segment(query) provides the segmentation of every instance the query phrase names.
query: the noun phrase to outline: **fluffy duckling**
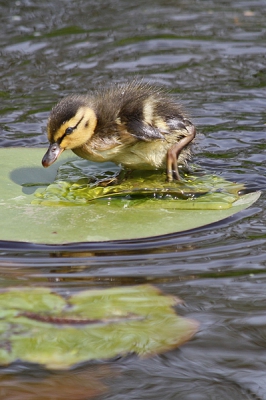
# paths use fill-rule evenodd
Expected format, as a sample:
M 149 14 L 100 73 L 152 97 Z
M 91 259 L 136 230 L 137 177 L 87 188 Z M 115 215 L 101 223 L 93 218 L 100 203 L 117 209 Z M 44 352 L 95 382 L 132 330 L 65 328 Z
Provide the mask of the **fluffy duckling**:
M 186 115 L 181 105 L 177 103 L 163 90 L 138 81 L 134 81 L 123 85 L 114 85 L 109 88 L 99 90 L 92 94 L 84 95 L 71 95 L 61 100 L 52 110 L 48 122 L 48 137 L 50 145 L 41 163 L 45 167 L 50 166 L 64 150 L 70 149 L 80 157 L 97 162 L 111 161 L 130 169 L 157 169 L 166 167 L 168 181 L 180 179 L 178 164 L 185 164 L 190 157 L 189 143 L 195 138 L 196 130 Z

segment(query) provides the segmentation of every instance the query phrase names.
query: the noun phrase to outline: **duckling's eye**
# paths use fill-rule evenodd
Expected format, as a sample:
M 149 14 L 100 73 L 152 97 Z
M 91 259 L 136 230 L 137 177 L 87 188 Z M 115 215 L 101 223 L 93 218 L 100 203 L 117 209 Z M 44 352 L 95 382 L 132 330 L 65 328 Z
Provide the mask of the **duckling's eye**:
M 69 134 L 73 133 L 74 129 L 73 127 L 68 127 L 65 131 L 65 135 L 71 135 Z

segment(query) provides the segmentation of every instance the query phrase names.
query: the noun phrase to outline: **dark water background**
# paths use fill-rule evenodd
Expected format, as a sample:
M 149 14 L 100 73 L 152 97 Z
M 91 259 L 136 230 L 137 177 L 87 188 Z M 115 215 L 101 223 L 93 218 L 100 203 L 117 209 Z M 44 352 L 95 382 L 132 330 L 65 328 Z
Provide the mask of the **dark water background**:
M 8 1 L 0 0 L 0 7 L 0 70 L 1 124 L 0 147 L 19 146 L 38 147 L 47 145 L 45 127 L 49 110 L 60 97 L 70 93 L 84 92 L 111 81 L 124 81 L 136 75 L 170 89 L 187 107 L 200 133 L 194 161 L 207 171 L 218 174 L 233 181 L 244 182 L 256 188 L 266 189 L 266 0 L 237 1 L 185 0 L 122 1 L 94 0 L 50 0 L 44 1 L 30 0 Z M 50 287 L 64 293 L 92 287 L 106 287 L 149 282 L 156 285 L 166 293 L 179 296 L 186 302 L 177 310 L 181 314 L 200 321 L 200 330 L 193 340 L 177 350 L 145 360 L 130 356 L 113 363 L 119 371 L 111 378 L 107 372 L 107 390 L 99 397 L 104 400 L 145 399 L 219 400 L 228 399 L 266 399 L 266 221 L 265 191 L 258 202 L 247 210 L 220 223 L 187 233 L 138 242 L 52 247 L 0 243 L 1 285 L 41 285 Z M 13 379 L 21 379 L 21 392 L 28 381 L 31 389 L 24 399 L 60 398 L 83 399 L 92 398 L 85 394 L 80 397 L 76 394 L 60 397 L 60 390 L 51 376 L 45 377 L 48 386 L 54 386 L 54 397 L 42 397 L 35 381 L 38 377 L 25 367 L 22 371 L 15 368 L 1 371 L 0 399 L 22 399 L 22 394 L 15 398 Z M 80 385 L 76 371 L 66 379 L 76 388 Z

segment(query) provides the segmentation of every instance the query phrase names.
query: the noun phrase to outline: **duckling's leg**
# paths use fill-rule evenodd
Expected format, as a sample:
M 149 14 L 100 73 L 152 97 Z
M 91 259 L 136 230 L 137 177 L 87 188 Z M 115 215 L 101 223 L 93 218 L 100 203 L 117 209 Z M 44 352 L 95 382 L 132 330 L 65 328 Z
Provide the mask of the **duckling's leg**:
M 179 180 L 180 180 L 180 177 L 178 169 L 178 158 L 181 152 L 194 138 L 196 134 L 196 130 L 194 126 L 192 125 L 186 127 L 187 132 L 188 130 L 188 135 L 183 138 L 177 143 L 175 144 L 168 150 L 167 155 L 167 178 L 168 182 L 170 182 L 174 180 L 172 179 Z

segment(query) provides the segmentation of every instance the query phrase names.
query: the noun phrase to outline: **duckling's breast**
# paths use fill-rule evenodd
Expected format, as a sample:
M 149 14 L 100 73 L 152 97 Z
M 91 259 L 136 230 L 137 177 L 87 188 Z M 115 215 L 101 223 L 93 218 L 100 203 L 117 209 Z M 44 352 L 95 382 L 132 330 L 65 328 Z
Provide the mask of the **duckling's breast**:
M 72 150 L 75 154 L 82 158 L 95 162 L 104 162 L 111 161 L 117 164 L 121 164 L 127 168 L 142 169 L 146 169 L 157 168 L 163 165 L 165 161 L 167 149 L 166 142 L 161 140 L 150 142 L 139 141 L 130 145 L 119 144 L 112 148 L 106 149 L 94 149 L 87 145 L 77 148 Z
M 132 144 L 120 144 L 108 149 L 94 149 L 87 145 L 85 145 L 79 148 L 73 149 L 73 152 L 80 157 L 95 162 L 104 162 L 111 161 L 116 164 L 120 164 L 130 169 L 156 169 L 165 167 L 165 165 L 167 150 L 174 144 L 165 140 L 155 140 L 150 142 L 138 141 Z M 185 153 L 180 155 L 179 160 L 180 164 L 185 163 L 189 155 L 186 151 Z
M 167 150 L 167 142 L 163 140 L 158 140 L 150 142 L 139 141 L 136 143 L 123 149 L 123 151 L 117 153 L 113 159 L 113 162 L 120 164 L 128 168 L 137 169 L 150 169 L 159 168 L 163 166 L 165 162 Z

